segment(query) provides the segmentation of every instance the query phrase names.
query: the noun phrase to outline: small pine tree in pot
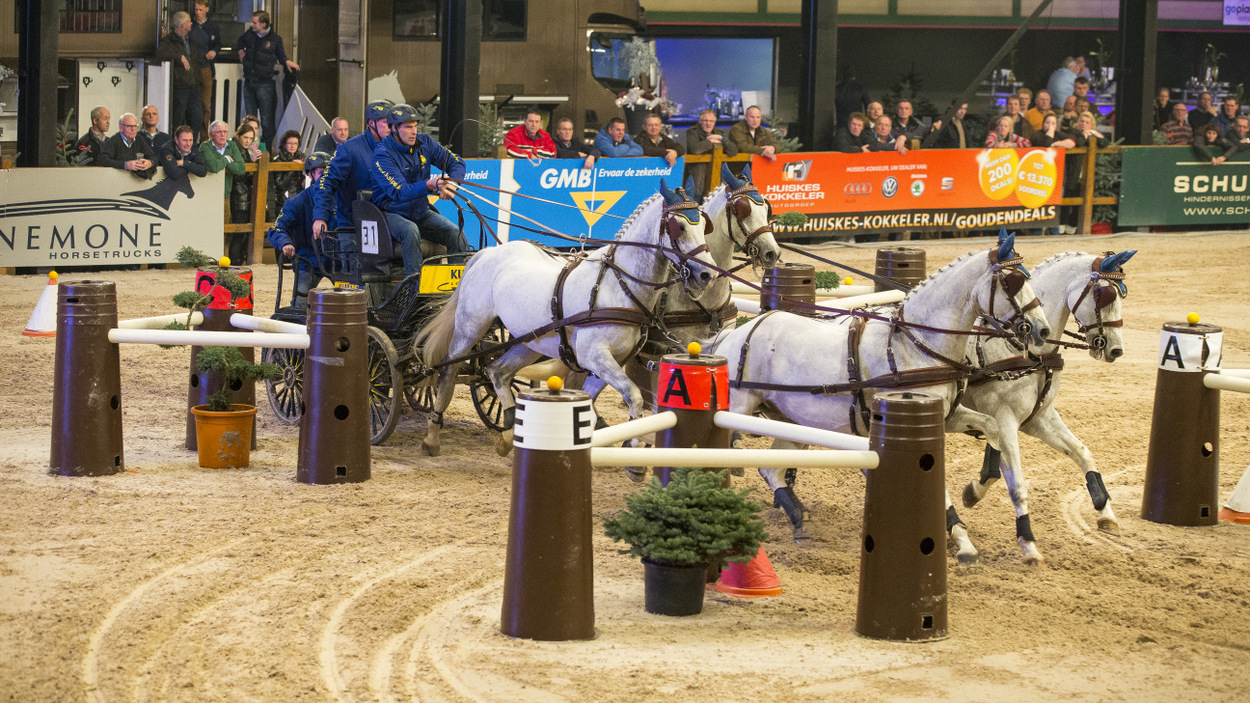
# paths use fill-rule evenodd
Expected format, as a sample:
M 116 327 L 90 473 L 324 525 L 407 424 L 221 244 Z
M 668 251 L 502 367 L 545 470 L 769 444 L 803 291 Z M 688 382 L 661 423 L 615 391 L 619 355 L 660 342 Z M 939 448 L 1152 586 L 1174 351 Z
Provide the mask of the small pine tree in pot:
M 746 563 L 755 556 L 765 535 L 759 505 L 748 498 L 750 489 L 738 491 L 723 485 L 725 473 L 680 467 L 673 473 L 667 487 L 655 476 L 646 487 L 626 497 L 626 508 L 604 521 L 606 535 L 629 546 L 620 553 L 640 557 L 646 570 L 646 608 L 648 612 L 669 615 L 692 615 L 701 612 L 707 570 L 731 562 Z

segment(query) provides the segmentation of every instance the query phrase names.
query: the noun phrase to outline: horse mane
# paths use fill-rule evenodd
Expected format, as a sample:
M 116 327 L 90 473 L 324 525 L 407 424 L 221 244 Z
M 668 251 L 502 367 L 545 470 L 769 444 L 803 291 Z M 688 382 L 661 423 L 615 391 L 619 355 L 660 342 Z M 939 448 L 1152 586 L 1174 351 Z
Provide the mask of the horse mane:
M 1033 273 L 1037 274 L 1047 267 L 1060 261 L 1079 256 L 1089 256 L 1085 252 L 1073 251 L 1067 251 L 1054 254 L 1038 263 L 1034 268 Z
M 633 231 L 641 225 L 652 229 L 658 221 L 663 210 L 664 200 L 661 194 L 657 192 L 639 204 L 622 225 L 615 236 L 617 240 L 628 240 Z
M 728 187 L 722 182 L 720 185 L 704 198 L 702 207 L 709 217 L 716 218 L 723 212 L 726 206 L 728 198 Z
M 925 280 L 922 281 L 909 291 L 902 302 L 906 302 L 913 294 L 919 292 L 922 288 L 948 270 L 954 267 L 958 264 L 970 258 L 979 254 L 985 254 L 987 250 L 971 251 L 942 266 L 928 275 Z

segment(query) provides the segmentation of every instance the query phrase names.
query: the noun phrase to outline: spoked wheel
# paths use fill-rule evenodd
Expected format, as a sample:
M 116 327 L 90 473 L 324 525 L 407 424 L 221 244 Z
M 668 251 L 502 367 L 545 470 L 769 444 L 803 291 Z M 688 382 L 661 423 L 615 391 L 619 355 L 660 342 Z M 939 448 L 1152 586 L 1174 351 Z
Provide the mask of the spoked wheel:
M 274 348 L 267 348 L 262 351 L 262 362 L 274 363 L 281 367 L 281 375 L 274 379 L 266 379 L 265 386 L 270 406 L 276 418 L 283 423 L 299 424 L 302 414 L 302 376 L 305 357 L 305 351 L 300 349 Z
M 390 339 L 380 329 L 370 326 L 367 328 L 368 338 L 369 410 L 370 414 L 371 444 L 378 445 L 387 439 L 397 424 L 402 410 L 401 401 L 403 393 L 403 380 L 396 351 Z
M 437 374 L 418 381 L 405 383 L 403 395 L 408 404 L 416 413 L 428 413 L 433 410 L 436 391 Z
M 497 358 L 501 353 L 488 355 L 475 363 L 470 388 L 474 407 L 479 417 L 487 427 L 499 432 L 506 430 L 503 424 L 503 408 L 492 384 L 484 372 L 484 367 Z M 493 324 L 480 344 L 487 347 L 504 343 L 513 337 L 497 319 Z M 528 388 L 528 383 L 514 378 L 511 384 L 513 395 Z

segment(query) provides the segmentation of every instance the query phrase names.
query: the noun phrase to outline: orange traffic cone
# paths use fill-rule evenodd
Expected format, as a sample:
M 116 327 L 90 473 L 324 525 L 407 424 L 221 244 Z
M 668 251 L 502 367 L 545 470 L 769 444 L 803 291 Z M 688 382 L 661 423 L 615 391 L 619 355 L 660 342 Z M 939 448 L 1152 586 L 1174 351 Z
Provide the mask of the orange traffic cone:
M 54 270 L 48 273 L 48 283 L 45 287 L 35 308 L 22 334 L 26 336 L 41 337 L 55 337 L 57 324 L 57 279 L 58 275 Z
M 747 563 L 732 563 L 722 571 L 716 585 L 716 590 L 734 596 L 748 598 L 780 595 L 782 591 L 780 581 L 762 546 L 754 559 Z
M 1218 520 L 1239 524 L 1250 524 L 1250 467 L 1248 467 L 1236 486 L 1232 494 L 1219 512 Z

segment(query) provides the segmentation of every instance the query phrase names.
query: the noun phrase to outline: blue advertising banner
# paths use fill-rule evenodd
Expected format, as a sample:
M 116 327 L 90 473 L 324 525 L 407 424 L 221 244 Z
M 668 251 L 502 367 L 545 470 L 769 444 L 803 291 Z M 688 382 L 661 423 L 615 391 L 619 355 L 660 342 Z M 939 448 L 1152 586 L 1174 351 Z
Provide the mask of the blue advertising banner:
M 521 159 L 466 161 L 465 183 L 482 185 L 510 192 L 502 193 L 466 185 L 460 190 L 488 220 L 501 240 L 529 240 L 557 247 L 572 247 L 576 244 L 554 237 L 535 233 L 521 228 L 542 229 L 533 222 L 570 236 L 611 239 L 639 204 L 657 192 L 662 178 L 674 189 L 680 186 L 685 160 L 679 158 L 672 167 L 661 158 L 606 158 L 600 160 L 589 170 L 581 159 L 544 159 L 536 163 Z M 477 245 L 481 228 L 477 218 L 465 211 L 464 232 L 471 245 Z M 437 201 L 439 211 L 454 222 L 457 216 L 454 205 L 447 201 Z

